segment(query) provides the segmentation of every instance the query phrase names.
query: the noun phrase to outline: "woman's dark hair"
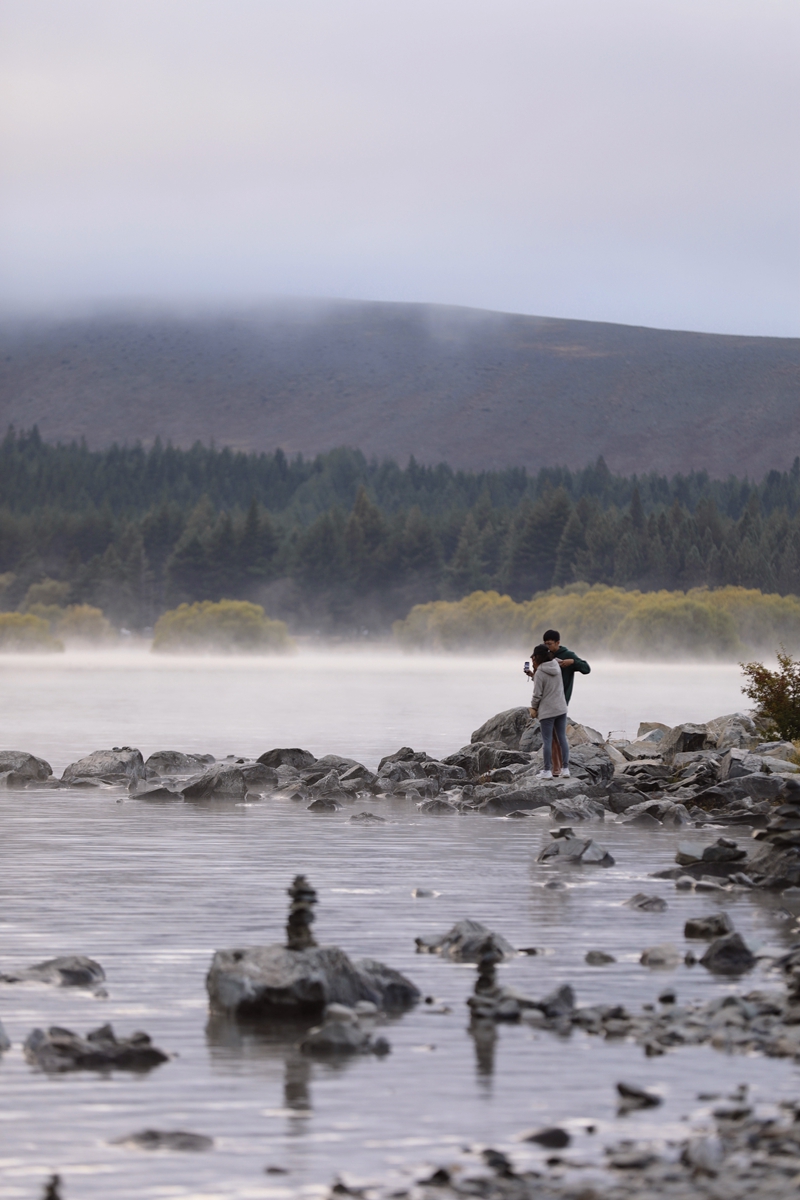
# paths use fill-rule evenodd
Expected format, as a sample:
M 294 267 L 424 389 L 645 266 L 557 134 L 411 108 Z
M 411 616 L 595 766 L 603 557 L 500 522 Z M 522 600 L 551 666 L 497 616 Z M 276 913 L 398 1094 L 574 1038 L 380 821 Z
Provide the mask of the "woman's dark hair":
M 547 646 L 543 643 L 534 647 L 531 657 L 539 663 L 543 663 L 552 661 L 552 656 Z

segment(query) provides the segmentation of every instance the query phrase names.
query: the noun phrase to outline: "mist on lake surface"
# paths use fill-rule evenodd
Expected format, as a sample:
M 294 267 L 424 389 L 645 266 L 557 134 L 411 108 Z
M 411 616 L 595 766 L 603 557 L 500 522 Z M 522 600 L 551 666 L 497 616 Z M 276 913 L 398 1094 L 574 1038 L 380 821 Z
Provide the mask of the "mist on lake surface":
M 435 756 L 453 753 L 493 713 L 529 703 L 531 686 L 523 673 L 521 656 L 405 656 L 392 652 L 304 650 L 290 657 L 158 657 L 139 649 L 88 653 L 70 651 L 58 656 L 0 656 L 0 726 L 4 748 L 24 749 L 47 758 L 57 773 L 69 762 L 93 750 L 116 745 L 137 746 L 144 755 L 165 748 L 216 755 L 258 755 L 275 746 L 302 746 L 316 755 L 335 753 L 357 758 L 373 770 L 380 758 L 406 744 Z M 703 721 L 747 707 L 741 692 L 742 671 L 736 664 L 682 663 L 674 664 L 595 661 L 590 676 L 577 676 L 570 715 L 606 735 L 611 731 L 635 737 L 639 721 L 658 721 L 671 725 L 684 721 Z

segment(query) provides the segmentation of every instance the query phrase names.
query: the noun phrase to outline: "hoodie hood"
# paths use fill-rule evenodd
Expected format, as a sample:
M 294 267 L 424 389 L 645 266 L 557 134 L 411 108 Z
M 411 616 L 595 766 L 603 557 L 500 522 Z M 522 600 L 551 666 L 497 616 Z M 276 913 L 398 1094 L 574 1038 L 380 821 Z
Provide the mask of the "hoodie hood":
M 561 669 L 555 660 L 550 661 L 539 665 L 536 673 L 542 672 L 543 673 L 551 676 L 558 677 L 561 673 Z

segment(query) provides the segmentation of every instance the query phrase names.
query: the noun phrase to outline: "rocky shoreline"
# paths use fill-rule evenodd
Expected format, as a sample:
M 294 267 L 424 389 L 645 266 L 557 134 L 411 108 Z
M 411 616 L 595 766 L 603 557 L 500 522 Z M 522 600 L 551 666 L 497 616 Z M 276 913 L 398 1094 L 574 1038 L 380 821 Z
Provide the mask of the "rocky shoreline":
M 129 795 L 145 801 L 241 800 L 285 796 L 312 813 L 335 813 L 356 802 L 401 797 L 414 802 L 421 813 L 433 816 L 479 815 L 520 819 L 544 809 L 557 821 L 572 823 L 610 819 L 645 828 L 705 827 L 735 831 L 740 839 L 722 838 L 696 856 L 690 848 L 662 875 L 688 887 L 701 883 L 783 890 L 800 886 L 800 771 L 793 743 L 768 741 L 747 713 L 728 714 L 703 724 L 685 723 L 672 728 L 653 722 L 642 723 L 635 741 L 605 739 L 597 730 L 569 721 L 570 778 L 542 780 L 541 733 L 525 707 L 496 714 L 474 732 L 469 743 L 440 760 L 406 746 L 383 757 L 374 773 L 356 760 L 331 753 L 318 758 L 301 748 L 274 748 L 253 759 L 159 751 L 144 759 L 138 748 L 122 747 L 97 751 L 67 766 L 58 780 L 45 760 L 23 751 L 0 751 L 0 788 L 126 788 Z M 545 847 L 541 858 L 610 866 L 613 859 L 591 839 L 575 837 L 571 832 Z M 351 819 L 363 825 L 384 823 L 378 813 L 359 811 Z

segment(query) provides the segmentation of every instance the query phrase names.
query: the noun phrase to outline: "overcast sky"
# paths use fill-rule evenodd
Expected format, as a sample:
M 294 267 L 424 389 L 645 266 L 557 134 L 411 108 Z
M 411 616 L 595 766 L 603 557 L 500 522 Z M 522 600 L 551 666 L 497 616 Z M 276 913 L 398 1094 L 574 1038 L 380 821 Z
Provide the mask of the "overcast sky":
M 4 310 L 123 299 L 236 304 L 278 294 L 440 302 L 529 313 L 711 331 L 784 335 L 800 334 L 800 156 L 798 152 L 800 5 L 789 0 L 1 0 L 0 299 Z

